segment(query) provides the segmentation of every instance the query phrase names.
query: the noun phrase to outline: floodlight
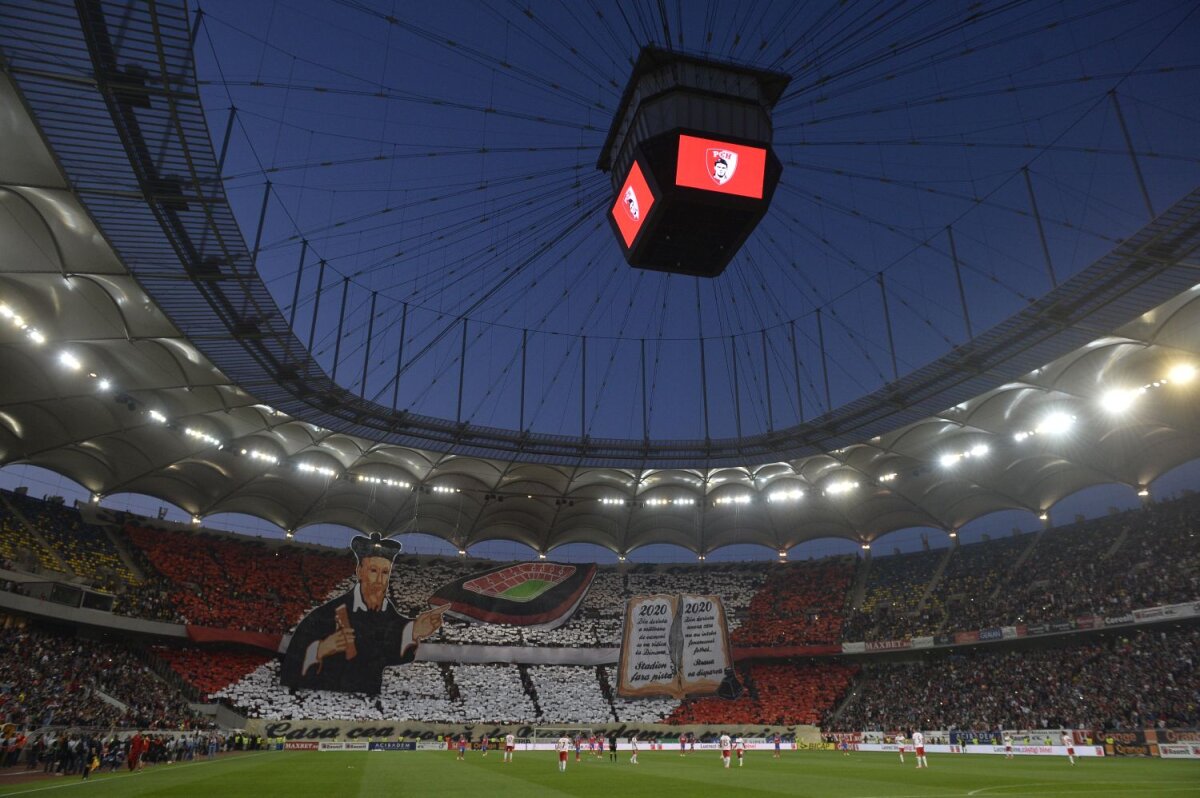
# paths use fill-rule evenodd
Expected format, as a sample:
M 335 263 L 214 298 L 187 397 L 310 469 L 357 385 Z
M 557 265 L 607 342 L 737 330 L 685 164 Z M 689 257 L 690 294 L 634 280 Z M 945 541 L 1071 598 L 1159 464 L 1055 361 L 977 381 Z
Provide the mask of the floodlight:
M 1136 400 L 1140 392 L 1136 390 L 1126 389 L 1112 389 L 1105 392 L 1101 398 L 1101 406 L 1107 412 L 1116 414 L 1123 412 L 1131 407 Z
M 1063 412 L 1053 412 L 1042 419 L 1037 428 L 1038 434 L 1056 435 L 1065 433 L 1074 425 L 1075 417 Z
M 1168 373 L 1168 378 L 1171 383 L 1181 384 L 1185 384 L 1193 380 L 1196 375 L 1196 368 L 1190 364 L 1178 364 L 1172 367 Z

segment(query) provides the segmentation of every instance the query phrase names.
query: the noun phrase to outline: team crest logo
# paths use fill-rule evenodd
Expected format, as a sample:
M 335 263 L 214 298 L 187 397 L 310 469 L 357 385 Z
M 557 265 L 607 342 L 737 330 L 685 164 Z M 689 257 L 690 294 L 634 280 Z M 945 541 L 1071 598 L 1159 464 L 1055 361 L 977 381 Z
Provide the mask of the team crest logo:
M 735 174 L 738 162 L 738 154 L 732 150 L 711 148 L 706 151 L 707 157 L 706 167 L 710 178 L 718 185 L 725 185 Z
M 640 209 L 636 194 L 633 187 L 629 186 L 626 190 L 624 196 L 624 202 L 625 210 L 632 220 L 637 221 L 640 217 Z

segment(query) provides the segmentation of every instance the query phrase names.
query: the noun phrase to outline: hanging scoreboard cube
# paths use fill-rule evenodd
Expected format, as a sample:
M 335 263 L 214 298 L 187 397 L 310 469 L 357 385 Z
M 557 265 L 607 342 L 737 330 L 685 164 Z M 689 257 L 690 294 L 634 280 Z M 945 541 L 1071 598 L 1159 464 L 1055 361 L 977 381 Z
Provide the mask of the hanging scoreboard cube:
M 634 267 L 709 277 L 719 275 L 766 213 L 783 168 L 771 148 L 771 110 L 788 84 L 788 75 L 696 58 L 648 47 L 640 54 L 597 165 L 612 175 L 615 197 L 608 216 L 625 258 Z

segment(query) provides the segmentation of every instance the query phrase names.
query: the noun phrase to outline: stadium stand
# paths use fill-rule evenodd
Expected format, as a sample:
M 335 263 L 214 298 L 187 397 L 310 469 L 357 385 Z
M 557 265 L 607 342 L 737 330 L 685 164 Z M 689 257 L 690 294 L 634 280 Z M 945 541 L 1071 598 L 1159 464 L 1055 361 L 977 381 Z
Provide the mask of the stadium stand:
M 186 699 L 157 676 L 138 655 L 132 646 L 67 636 L 49 631 L 14 626 L 0 631 L 0 683 L 6 687 L 0 693 L 0 720 L 32 728 L 53 724 L 92 727 L 181 729 L 202 725 L 202 720 L 187 707 Z M 103 699 L 97 694 L 98 689 L 123 706 Z
M 919 612 L 927 586 L 947 552 L 936 550 L 874 558 L 870 564 L 864 596 L 857 610 L 851 613 L 844 626 L 843 635 L 846 640 L 882 640 L 902 638 L 912 626 L 914 617 Z M 929 626 L 940 613 L 940 604 L 915 619 L 918 625 Z
M 7 502 L 0 501 L 0 558 L 12 566 L 28 571 L 39 571 L 60 572 L 59 562 L 49 548 L 34 536 L 21 520 L 14 513 Z M 12 499 L 16 495 L 5 490 L 2 495 L 6 499 Z
M 885 730 L 910 728 L 986 730 L 1000 728 L 1056 728 L 1123 729 L 1162 726 L 1189 728 L 1200 722 L 1200 676 L 1196 654 L 1200 647 L 1200 628 L 1180 630 L 1139 630 L 1104 641 L 1089 641 L 1043 649 L 1009 650 L 979 649 L 926 658 L 918 663 L 867 665 L 854 689 L 854 698 L 835 720 L 837 730 Z
M 748 646 L 783 646 L 828 645 L 838 643 L 841 639 L 843 612 L 848 590 L 853 580 L 856 563 L 853 558 L 839 557 L 811 563 L 790 563 L 773 565 L 763 585 L 751 598 L 744 622 L 733 633 L 734 644 Z
M 282 632 L 296 623 L 310 607 L 324 600 L 339 581 L 346 578 L 352 569 L 352 560 L 341 554 L 321 554 L 285 547 L 271 547 L 261 543 L 129 525 L 124 530 L 132 544 L 139 548 L 156 571 L 171 581 L 170 600 L 184 621 L 196 625 L 253 631 Z
M 733 725 L 764 724 L 787 725 L 819 723 L 844 695 L 858 669 L 856 665 L 832 662 L 815 662 L 807 664 L 756 664 L 739 669 L 748 689 L 739 699 L 731 701 L 718 698 L 703 698 L 684 701 L 670 715 L 667 722 L 681 724 Z
M 205 697 L 221 690 L 272 659 L 271 655 L 261 652 L 253 652 L 207 648 L 170 648 L 156 645 L 152 651 L 188 684 L 194 687 Z
M 112 541 L 104 530 L 83 521 L 76 509 L 66 506 L 60 501 L 39 501 L 20 494 L 11 493 L 4 496 L 50 545 L 75 574 L 85 578 L 94 585 L 116 591 L 137 583 L 137 579 L 125 564 Z

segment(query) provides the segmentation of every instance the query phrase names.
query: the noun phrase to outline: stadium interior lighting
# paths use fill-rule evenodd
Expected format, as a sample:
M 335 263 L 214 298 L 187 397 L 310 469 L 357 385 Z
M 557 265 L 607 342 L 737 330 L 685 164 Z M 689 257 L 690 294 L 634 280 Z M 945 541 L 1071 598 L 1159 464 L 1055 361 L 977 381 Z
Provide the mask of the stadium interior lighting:
M 539 560 L 544 560 L 547 558 L 547 554 L 543 552 L 539 552 L 538 557 Z
M 1043 512 L 1038 515 L 1039 520 L 1044 521 L 1048 520 L 1048 514 L 1044 512 Z
M 699 554 L 698 557 L 698 561 L 702 561 L 706 560 L 706 556 L 703 554 Z
M 466 556 L 466 550 L 462 548 L 458 548 L 458 555 L 461 556 Z
M 838 495 L 847 493 L 857 488 L 859 483 L 849 480 L 834 482 L 825 488 L 826 495 Z
M 752 497 L 748 494 L 740 494 L 732 496 L 726 496 L 720 497 L 714 500 L 714 505 L 722 505 L 735 504 L 739 505 L 748 504 L 752 501 Z
M 802 498 L 804 493 L 801 489 L 793 488 L 792 489 L 778 490 L 768 495 L 768 501 L 774 503 L 778 503 L 798 500 Z
M 605 497 L 600 500 L 603 505 L 624 505 L 624 500 L 620 498 L 612 497 Z
M 953 530 L 951 530 L 948 534 L 949 538 L 953 539 L 957 538 L 957 532 Z
M 44 343 L 46 339 L 44 335 L 39 331 L 33 328 L 27 328 L 27 335 L 34 343 L 39 345 Z
M 958 454 L 949 453 L 942 455 L 939 459 L 939 464 L 944 468 L 950 468 L 957 464 L 958 460 L 962 457 Z
M 189 427 L 184 430 L 186 435 L 203 441 L 204 442 L 214 446 L 219 446 L 223 445 L 219 439 L 202 431 Z
M 59 353 L 59 362 L 64 366 L 72 370 L 78 371 L 82 367 L 82 363 L 73 355 L 70 352 L 64 351 Z
M 888 472 L 880 475 L 879 480 L 880 483 L 888 483 L 893 481 L 897 478 L 898 474 L 895 472 Z
M 1146 389 L 1112 389 L 1105 392 L 1100 399 L 1101 406 L 1105 411 L 1114 414 L 1123 412 L 1128 409 L 1134 404 L 1138 397 Z
M 864 550 L 870 550 L 871 546 L 869 542 L 865 542 L 861 544 L 861 548 Z
M 405 489 L 412 488 L 411 484 L 405 481 L 362 475 L 357 475 L 357 482 L 364 482 L 370 484 L 375 484 Z
M 279 461 L 277 457 L 268 453 L 263 452 L 256 450 L 253 450 L 248 453 L 252 459 L 268 463 L 273 465 L 277 465 Z
M 778 550 L 778 555 L 781 560 L 786 559 L 788 555 L 787 550 L 783 549 Z
M 652 507 L 666 506 L 671 504 L 670 499 L 660 498 L 652 498 L 654 499 L 649 499 L 644 502 L 645 506 Z
M 1025 440 L 1030 437 L 1030 433 L 1025 431 L 1021 431 L 1016 433 L 1015 433 L 1013 437 L 1015 442 L 1019 443 Z
M 99 504 L 102 499 L 101 494 L 97 493 L 93 493 L 91 496 L 91 502 L 94 504 Z
M 626 559 L 626 555 L 622 554 L 618 554 L 618 561 L 621 562 L 625 562 L 627 558 Z
M 684 497 L 673 500 L 673 504 L 681 506 L 691 506 L 695 505 L 696 501 L 693 497 Z
M 112 383 L 106 378 L 101 378 L 98 383 L 98 387 L 100 391 L 107 391 L 111 389 Z
M 197 525 L 201 524 L 202 520 L 199 515 L 193 515 L 191 519 L 192 524 Z
M 1150 494 L 1148 488 L 1143 487 L 1137 491 L 1137 496 L 1142 497 L 1148 497 Z
M 301 463 L 296 466 L 297 470 L 306 473 L 313 473 L 328 477 L 332 477 L 336 476 L 336 471 L 328 467 L 318 466 L 306 463 Z
M 986 444 L 976 444 L 970 451 L 970 455 L 973 457 L 984 457 L 989 453 L 990 449 Z
M 164 414 L 157 410 L 152 409 L 148 413 L 150 418 L 157 423 L 164 424 L 167 422 L 167 418 Z
M 1037 434 L 1050 435 L 1057 435 L 1062 434 L 1070 430 L 1075 421 L 1075 417 L 1063 412 L 1054 412 L 1043 418 L 1036 428 Z
M 1196 368 L 1190 364 L 1177 364 L 1171 368 L 1168 374 L 1168 381 L 1175 384 L 1185 384 L 1190 382 L 1196 377 Z
M 0 317 L 7 319 L 12 319 L 15 315 L 13 310 L 6 304 L 0 304 Z

